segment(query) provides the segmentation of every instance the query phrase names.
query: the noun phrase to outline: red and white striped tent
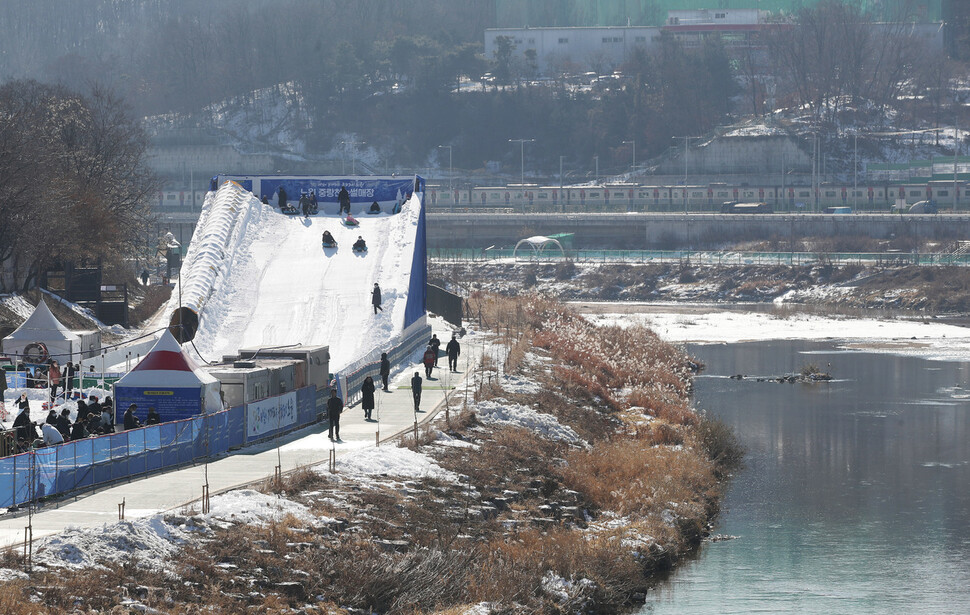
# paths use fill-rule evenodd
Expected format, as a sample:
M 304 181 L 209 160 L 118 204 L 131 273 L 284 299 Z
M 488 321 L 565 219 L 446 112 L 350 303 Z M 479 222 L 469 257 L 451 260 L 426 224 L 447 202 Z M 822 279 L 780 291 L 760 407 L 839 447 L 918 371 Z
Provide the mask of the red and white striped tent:
M 196 365 L 167 329 L 150 351 L 131 371 L 114 384 L 114 393 L 116 420 L 120 420 L 120 415 L 133 403 L 137 405 L 136 414 L 143 423 L 150 407 L 155 407 L 164 422 L 188 418 L 207 412 L 216 412 L 222 409 L 219 381 Z

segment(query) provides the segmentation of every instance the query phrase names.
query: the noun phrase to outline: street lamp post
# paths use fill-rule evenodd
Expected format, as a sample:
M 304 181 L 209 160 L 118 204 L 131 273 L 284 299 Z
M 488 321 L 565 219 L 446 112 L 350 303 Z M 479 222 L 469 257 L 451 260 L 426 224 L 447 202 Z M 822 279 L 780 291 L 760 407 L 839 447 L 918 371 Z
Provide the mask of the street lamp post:
M 596 185 L 599 185 L 599 178 L 598 159 L 599 159 L 598 155 L 594 155 L 595 171 L 595 181 Z
M 453 191 L 452 179 L 453 175 L 452 156 L 452 145 L 438 145 L 437 148 L 447 148 L 449 151 L 449 190 Z
M 635 175 L 636 171 L 636 143 L 634 139 L 629 141 L 623 141 L 622 144 L 632 144 L 632 170 Z
M 356 175 L 356 146 L 366 144 L 366 142 L 346 141 L 341 141 L 341 145 L 350 145 L 352 149 L 352 175 Z M 345 160 L 342 151 L 342 174 L 345 174 Z
M 858 211 L 857 198 L 857 188 L 858 184 L 857 180 L 858 156 L 858 148 L 857 146 L 858 134 L 854 134 L 854 179 L 853 202 L 853 211 Z
M 520 145 L 520 154 L 521 158 L 520 169 L 520 186 L 524 186 L 524 142 L 534 142 L 536 139 L 509 139 L 508 142 L 518 142 Z

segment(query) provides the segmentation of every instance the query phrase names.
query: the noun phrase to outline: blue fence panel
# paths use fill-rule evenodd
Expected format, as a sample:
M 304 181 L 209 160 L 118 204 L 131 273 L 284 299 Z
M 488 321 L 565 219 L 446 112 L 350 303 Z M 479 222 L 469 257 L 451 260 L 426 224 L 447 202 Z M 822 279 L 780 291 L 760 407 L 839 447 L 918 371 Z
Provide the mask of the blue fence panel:
M 36 470 L 36 486 L 35 497 L 40 498 L 48 496 L 56 492 L 57 458 L 56 446 L 37 450 L 33 453 Z
M 229 409 L 228 413 L 229 433 L 229 448 L 241 447 L 245 441 L 245 406 L 237 406 Z
M 56 471 L 54 493 L 61 493 L 69 492 L 75 488 L 77 463 L 76 454 L 76 445 L 73 441 L 54 448 L 56 461 Z
M 128 433 L 124 432 L 107 436 L 111 450 L 111 460 L 110 464 L 111 480 L 115 480 L 125 478 L 130 475 L 128 471 L 127 463 L 128 449 Z
M 161 439 L 161 425 L 152 425 L 143 429 L 145 440 L 145 447 L 146 471 L 155 471 L 163 468 L 163 457 Z
M 75 474 L 76 478 L 75 488 L 86 488 L 94 485 L 93 457 L 94 443 L 97 438 L 86 438 L 75 442 L 75 448 L 77 467 Z
M 128 463 L 129 475 L 141 474 L 147 471 L 147 466 L 146 462 L 147 456 L 145 444 L 145 429 L 137 429 L 126 432 L 128 439 Z
M 15 504 L 15 465 L 17 457 L 9 457 L 0 460 L 0 507 L 9 508 Z
M 111 436 L 106 435 L 98 437 L 93 440 L 94 475 L 92 480 L 96 485 L 111 480 Z
M 228 412 L 221 412 L 215 415 L 211 415 L 209 420 L 210 446 L 211 454 L 222 454 L 228 451 L 229 439 Z
M 194 458 L 193 419 L 176 422 L 177 432 L 175 447 L 178 464 L 191 462 Z
M 15 492 L 14 501 L 18 505 L 29 501 L 31 496 L 34 492 L 34 487 L 32 480 L 33 471 L 31 466 L 33 462 L 33 455 L 29 453 L 24 453 L 13 458 L 15 462 L 14 471 L 15 482 L 14 486 Z

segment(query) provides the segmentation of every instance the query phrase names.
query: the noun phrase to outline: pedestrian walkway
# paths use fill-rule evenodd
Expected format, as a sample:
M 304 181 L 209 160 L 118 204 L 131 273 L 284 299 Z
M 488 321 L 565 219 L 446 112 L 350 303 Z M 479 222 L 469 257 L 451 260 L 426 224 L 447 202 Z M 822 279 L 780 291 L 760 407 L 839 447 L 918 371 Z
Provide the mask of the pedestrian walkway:
M 388 393 L 378 389 L 373 422 L 366 422 L 360 405 L 344 409 L 341 421 L 339 442 L 329 441 L 326 421 L 264 443 L 236 451 L 228 456 L 210 462 L 141 478 L 55 502 L 46 503 L 31 516 L 34 539 L 60 532 L 69 526 L 96 527 L 119 519 L 119 505 L 124 503 L 125 519 L 142 517 L 191 505 L 201 498 L 207 480 L 211 495 L 272 478 L 278 466 L 283 473 L 303 466 L 329 463 L 331 450 L 335 453 L 339 473 L 339 458 L 355 450 L 376 445 L 378 434 L 382 443 L 413 430 L 416 419 L 419 424 L 427 422 L 448 405 L 453 408 L 461 406 L 464 398 L 452 392 L 461 388 L 471 370 L 478 364 L 481 347 L 473 343 L 463 344 L 458 373 L 448 373 L 446 356 L 442 356 L 431 380 L 424 379 L 421 412 L 415 413 L 409 381 L 416 370 L 424 377 L 424 366 L 416 363 L 392 376 Z M 0 516 L 0 546 L 4 547 L 23 543 L 28 520 L 26 511 Z M 453 396 L 446 401 L 447 393 Z

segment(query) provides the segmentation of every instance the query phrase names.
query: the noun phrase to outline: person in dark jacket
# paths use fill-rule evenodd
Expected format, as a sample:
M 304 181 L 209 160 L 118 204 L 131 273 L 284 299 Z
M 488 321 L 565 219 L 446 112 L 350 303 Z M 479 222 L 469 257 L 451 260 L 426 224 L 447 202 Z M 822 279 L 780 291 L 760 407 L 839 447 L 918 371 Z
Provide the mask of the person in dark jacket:
M 88 436 L 89 434 L 86 428 L 88 423 L 82 419 L 77 419 L 71 427 L 70 438 L 72 440 L 79 440 Z
M 13 422 L 13 427 L 16 431 L 16 438 L 22 451 L 25 445 L 29 445 L 37 436 L 35 425 L 31 422 L 29 414 L 30 414 L 29 406 L 24 406 Z M 26 401 L 25 395 L 23 400 Z
M 54 425 L 61 434 L 66 442 L 70 438 L 72 427 L 70 419 L 70 412 L 68 409 L 64 408 L 56 419 Z
M 351 249 L 355 252 L 365 252 L 367 249 L 366 242 L 360 235 L 353 245 Z
M 312 189 L 309 194 L 309 202 L 310 204 L 309 209 L 310 213 L 314 215 L 318 213 L 318 201 L 314 191 Z
M 452 338 L 446 346 L 446 352 L 448 356 L 449 367 L 450 371 L 455 372 L 457 371 L 457 363 L 460 352 L 460 345 L 456 338 L 456 334 L 453 333 Z
M 429 343 L 430 348 L 434 351 L 434 366 L 437 367 L 439 354 L 440 342 L 437 335 L 433 334 L 431 339 Z
M 44 422 L 48 424 L 56 425 L 58 417 L 54 409 L 50 409 L 46 418 Z
M 386 352 L 381 354 L 380 368 L 379 372 L 382 380 L 384 392 L 389 391 L 388 386 L 388 382 L 390 371 L 390 365 L 388 357 Z
M 299 203 L 301 211 L 304 217 L 308 217 L 310 208 L 310 200 L 308 195 L 305 193 L 299 198 Z
M 411 380 L 411 387 L 414 404 L 414 411 L 419 412 L 422 389 L 422 379 L 419 372 L 417 370 Z
M 374 310 L 374 314 L 377 314 L 378 310 L 383 311 L 381 304 L 382 303 L 381 290 L 377 282 L 375 282 L 372 292 L 372 303 Z
M 434 368 L 434 364 L 436 356 L 430 345 L 428 346 L 423 356 L 423 363 L 425 367 L 426 377 L 431 380 L 432 369 Z
M 372 413 L 375 406 L 375 385 L 371 376 L 367 376 L 361 386 L 361 403 L 365 416 L 365 420 L 370 421 L 372 418 Z
M 338 441 L 340 440 L 339 431 L 339 419 L 343 409 L 343 402 L 341 398 L 337 396 L 337 389 L 331 389 L 330 397 L 327 402 L 327 406 L 329 427 L 329 439 Z
M 135 416 L 136 404 L 131 404 L 124 414 L 123 419 L 124 428 L 126 431 L 141 427 L 140 420 Z
M 100 414 L 94 413 L 89 413 L 86 420 L 86 429 L 89 435 L 99 435 L 105 433 Z
M 278 187 L 277 195 L 278 193 L 278 204 L 282 213 L 284 211 L 287 209 L 287 194 L 285 190 L 282 185 Z
M 380 204 L 376 201 L 374 201 L 371 205 L 368 211 L 369 214 L 379 214 L 381 213 L 381 209 Z
M 155 407 L 149 407 L 149 409 L 146 418 L 146 425 L 154 425 L 160 423 L 160 416 L 157 411 Z
M 149 273 L 147 269 L 143 269 L 140 276 L 144 286 L 148 286 L 149 276 L 150 278 Z
M 350 214 L 350 198 L 349 193 L 344 186 L 341 186 L 339 193 L 338 191 L 339 214 L 344 214 L 342 213 Z
M 77 401 L 77 420 L 86 420 L 90 412 L 89 408 L 86 403 L 82 398 Z

